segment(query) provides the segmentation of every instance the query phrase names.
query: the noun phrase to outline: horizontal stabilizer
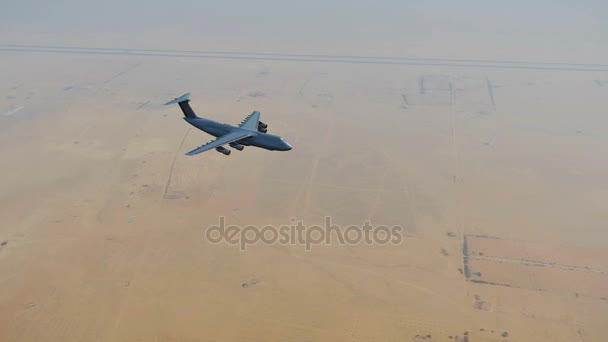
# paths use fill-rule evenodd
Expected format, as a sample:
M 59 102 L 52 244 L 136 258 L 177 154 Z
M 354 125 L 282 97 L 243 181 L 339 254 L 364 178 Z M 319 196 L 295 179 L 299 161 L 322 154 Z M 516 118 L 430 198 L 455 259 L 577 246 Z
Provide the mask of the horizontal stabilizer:
M 173 104 L 175 103 L 179 103 L 187 101 L 189 101 L 190 95 L 190 93 L 187 93 L 170 101 L 164 104 L 167 105 Z

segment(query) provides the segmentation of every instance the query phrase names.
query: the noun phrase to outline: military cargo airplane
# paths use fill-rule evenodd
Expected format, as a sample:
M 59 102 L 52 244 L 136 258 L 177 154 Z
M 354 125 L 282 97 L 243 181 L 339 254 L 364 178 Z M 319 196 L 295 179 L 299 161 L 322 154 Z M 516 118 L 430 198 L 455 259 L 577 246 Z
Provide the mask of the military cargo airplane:
M 267 129 L 268 125 L 260 121 L 260 111 L 254 111 L 241 122 L 238 126 L 234 126 L 203 118 L 197 117 L 189 104 L 190 93 L 187 93 L 164 104 L 167 105 L 177 103 L 180 107 L 184 115 L 184 120 L 195 127 L 211 135 L 217 138 L 185 154 L 191 156 L 213 149 L 228 156 L 232 151 L 222 146 L 227 144 L 231 147 L 240 151 L 244 150 L 244 146 L 253 146 L 274 151 L 288 151 L 292 149 L 291 145 L 279 136 L 267 133 Z

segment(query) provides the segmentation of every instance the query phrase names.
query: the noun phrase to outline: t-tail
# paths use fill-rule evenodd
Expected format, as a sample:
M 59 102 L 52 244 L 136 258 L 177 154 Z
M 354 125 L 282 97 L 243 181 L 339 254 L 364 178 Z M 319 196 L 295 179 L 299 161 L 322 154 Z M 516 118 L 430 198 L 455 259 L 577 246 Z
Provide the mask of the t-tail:
M 186 118 L 195 118 L 197 117 L 193 110 L 192 109 L 189 104 L 190 99 L 190 93 L 187 93 L 170 101 L 164 104 L 167 105 L 177 103 L 180 107 Z

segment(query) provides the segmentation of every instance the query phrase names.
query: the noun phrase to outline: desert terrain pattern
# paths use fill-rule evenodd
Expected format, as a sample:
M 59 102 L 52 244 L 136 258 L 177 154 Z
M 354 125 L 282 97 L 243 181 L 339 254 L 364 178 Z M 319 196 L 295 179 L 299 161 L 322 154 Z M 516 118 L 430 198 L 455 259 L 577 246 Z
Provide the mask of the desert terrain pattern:
M 487 32 L 470 33 L 465 9 L 451 13 L 462 20 L 446 21 L 435 29 L 420 25 L 442 9 L 420 4 L 425 16 L 387 37 L 382 26 L 370 26 L 351 37 L 343 28 L 323 37 L 315 26 L 291 39 L 252 19 L 245 20 L 257 36 L 225 30 L 188 33 L 192 26 L 173 26 L 169 13 L 158 27 L 104 29 L 98 32 L 2 24 L 0 50 L 0 341 L 234 341 L 583 342 L 608 340 L 608 70 L 606 40 L 594 40 L 590 32 L 606 32 L 606 26 L 585 30 L 593 15 L 572 10 L 577 19 L 564 23 L 580 29 L 555 30 L 569 12 L 555 10 L 557 18 L 547 19 L 538 41 L 524 38 L 531 16 L 520 17 L 523 26 Z M 308 252 L 301 245 L 255 244 L 242 251 L 237 246 L 207 242 L 204 231 L 224 216 L 228 224 L 263 226 L 289 224 L 292 217 L 310 224 L 322 224 L 326 215 L 342 227 L 371 223 L 404 227 L 403 241 L 396 245 L 316 245 Z M 213 150 L 190 158 L 183 154 L 213 138 L 183 122 L 179 107 L 162 104 L 189 91 L 197 115 L 236 125 L 253 110 L 260 110 L 270 133 L 281 135 L 295 147 L 290 152 L 276 152 L 249 147 L 225 156 Z M 481 30 L 493 21 L 480 15 L 471 25 Z M 320 21 L 328 31 L 333 23 L 329 12 Z M 286 18 L 273 23 L 292 29 Z M 85 23 L 71 18 L 78 29 Z

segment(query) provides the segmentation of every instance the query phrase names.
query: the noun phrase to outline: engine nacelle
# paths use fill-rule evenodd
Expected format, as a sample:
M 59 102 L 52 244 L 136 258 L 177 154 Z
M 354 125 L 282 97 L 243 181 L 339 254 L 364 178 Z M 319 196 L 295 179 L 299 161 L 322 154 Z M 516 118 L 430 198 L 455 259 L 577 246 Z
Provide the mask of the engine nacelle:
M 240 144 L 235 142 L 232 142 L 228 144 L 233 148 L 238 150 L 241 151 L 244 149 L 244 146 Z
M 258 123 L 258 131 L 264 133 L 268 132 L 267 131 L 268 125 L 260 121 Z
M 222 146 L 218 146 L 220 147 L 216 147 L 216 151 L 217 151 L 225 155 L 230 155 L 231 151 Z

